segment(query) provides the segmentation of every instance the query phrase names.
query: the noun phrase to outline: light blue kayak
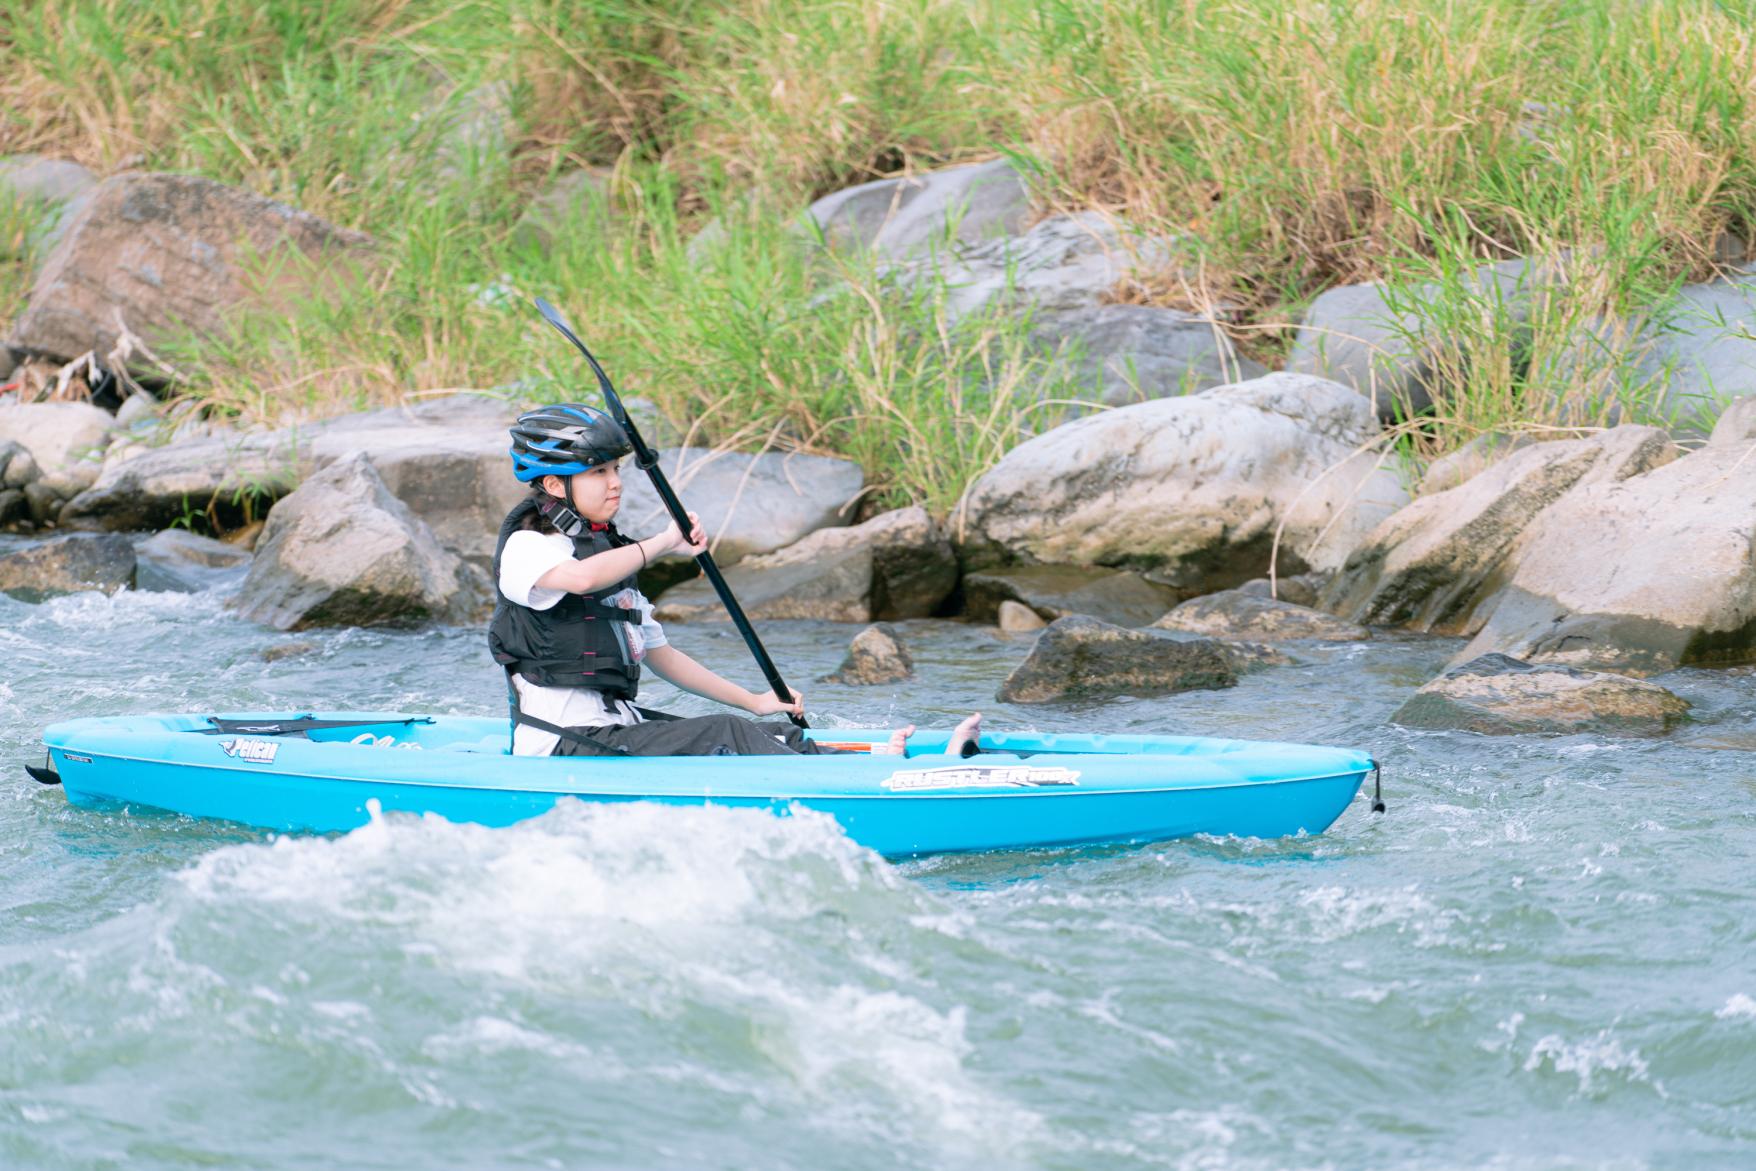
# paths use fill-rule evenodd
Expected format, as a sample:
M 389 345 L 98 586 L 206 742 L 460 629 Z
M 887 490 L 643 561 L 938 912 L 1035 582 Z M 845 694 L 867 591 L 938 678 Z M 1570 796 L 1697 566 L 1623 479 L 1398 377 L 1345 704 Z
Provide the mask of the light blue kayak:
M 59 779 L 74 804 L 144 806 L 278 830 L 343 831 L 367 824 L 376 808 L 498 826 L 541 815 L 562 798 L 816 810 L 834 816 L 852 839 L 886 856 L 1169 839 L 1201 833 L 1263 838 L 1324 831 L 1344 811 L 1375 764 L 1367 753 L 1348 749 L 1190 737 L 1014 732 L 983 735 L 980 755 L 962 759 L 942 753 L 950 732 L 917 732 L 906 757 L 870 754 L 738 757 L 511 757 L 505 719 L 380 713 L 246 714 L 75 718 L 46 728 L 47 770 L 32 770 L 43 781 Z M 817 729 L 809 735 L 838 745 L 868 748 L 887 739 L 883 730 Z

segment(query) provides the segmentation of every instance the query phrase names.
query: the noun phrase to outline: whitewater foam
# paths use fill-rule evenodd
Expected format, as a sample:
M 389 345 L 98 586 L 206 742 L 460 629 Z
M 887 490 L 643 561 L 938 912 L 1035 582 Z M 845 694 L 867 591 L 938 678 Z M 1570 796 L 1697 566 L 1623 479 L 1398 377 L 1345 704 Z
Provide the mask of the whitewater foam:
M 1577 1076 L 1577 1093 L 1582 1096 L 1591 1096 L 1595 1085 L 1601 1086 L 1603 1074 L 1617 1074 L 1627 1082 L 1648 1082 L 1648 1066 L 1637 1050 L 1625 1047 L 1605 1028 L 1591 1038 L 1571 1042 L 1558 1034 L 1547 1034 L 1536 1042 L 1523 1066 L 1527 1073 L 1548 1067 L 1557 1073 L 1571 1073 Z

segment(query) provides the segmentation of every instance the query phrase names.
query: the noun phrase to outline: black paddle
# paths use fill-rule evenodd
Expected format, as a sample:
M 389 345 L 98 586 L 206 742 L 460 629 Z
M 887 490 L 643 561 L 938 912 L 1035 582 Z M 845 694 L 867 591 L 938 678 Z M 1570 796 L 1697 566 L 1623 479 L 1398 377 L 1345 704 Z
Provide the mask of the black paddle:
M 627 434 L 638 466 L 647 472 L 656 491 L 679 531 L 687 535 L 692 527 L 687 513 L 658 464 L 658 457 L 646 444 L 625 409 L 606 372 L 553 306 L 542 298 L 536 298 L 534 304 L 547 321 L 579 350 L 594 372 L 602 390 L 610 414 Z M 710 552 L 705 550 L 695 558 L 722 602 L 776 696 L 784 703 L 792 703 L 793 697 L 719 570 Z M 809 727 L 804 716 L 789 714 L 790 719 L 800 728 Z

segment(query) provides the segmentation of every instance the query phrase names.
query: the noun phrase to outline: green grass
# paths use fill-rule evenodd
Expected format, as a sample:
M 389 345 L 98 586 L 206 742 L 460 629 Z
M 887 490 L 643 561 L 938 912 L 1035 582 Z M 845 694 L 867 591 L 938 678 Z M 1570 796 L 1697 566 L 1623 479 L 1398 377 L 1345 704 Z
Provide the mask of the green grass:
M 16 199 L 6 190 L 0 188 L 0 322 L 9 321 L 23 309 L 27 301 L 33 269 L 38 255 L 40 237 L 54 216 L 53 210 L 31 201 Z
M 1133 0 L 287 0 L 16 0 L 0 36 L 0 151 L 67 154 L 106 172 L 126 165 L 198 172 L 278 198 L 380 239 L 380 262 L 355 293 L 181 352 L 192 393 L 245 416 L 321 415 L 450 387 L 519 385 L 535 396 L 591 396 L 590 382 L 530 311 L 484 290 L 546 295 L 569 312 L 627 393 L 646 395 L 705 442 L 845 453 L 867 467 L 877 502 L 945 506 L 1010 444 L 1063 416 L 1050 402 L 1075 394 L 1063 366 L 1030 351 L 1027 322 L 1000 315 L 946 327 L 941 290 L 897 287 L 865 265 L 817 256 L 787 226 L 811 198 L 862 180 L 1012 150 L 1042 167 L 1044 207 L 1101 207 L 1182 239 L 1187 263 L 1122 294 L 1159 305 L 1236 304 L 1235 338 L 1247 353 L 1273 360 L 1309 298 L 1335 283 L 1380 278 L 1439 335 L 1454 384 L 1429 419 L 1405 432 L 1420 455 L 1448 449 L 1481 432 L 1650 418 L 1660 389 L 1635 376 L 1641 342 L 1596 327 L 1607 316 L 1657 312 L 1679 281 L 1707 276 L 1722 232 L 1756 233 L 1756 17 L 1748 0 L 1268 0 L 1240 5 Z M 615 169 L 611 190 L 548 249 L 519 248 L 511 230 L 529 197 L 560 171 L 586 164 Z M 1546 289 L 1525 325 L 1461 277 L 1481 263 L 1519 255 L 1567 261 L 1568 278 Z M 506 83 L 514 124 L 506 151 L 463 159 L 443 151 L 444 129 L 476 85 Z M 726 234 L 692 260 L 688 241 L 716 216 Z M 19 308 L 16 279 L 0 297 L 0 319 Z

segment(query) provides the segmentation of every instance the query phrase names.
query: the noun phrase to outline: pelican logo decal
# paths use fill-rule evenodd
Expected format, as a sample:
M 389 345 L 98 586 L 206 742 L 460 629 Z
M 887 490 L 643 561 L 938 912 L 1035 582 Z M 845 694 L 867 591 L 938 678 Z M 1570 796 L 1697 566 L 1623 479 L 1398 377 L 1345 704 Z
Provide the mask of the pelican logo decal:
M 227 756 L 253 763 L 269 764 L 274 762 L 279 746 L 278 742 L 260 739 L 240 738 L 219 741 L 219 745 Z
M 1079 772 L 1058 766 L 1036 767 L 1025 765 L 1003 765 L 987 766 L 964 765 L 927 769 L 899 770 L 881 782 L 881 786 L 894 792 L 915 792 L 927 790 L 962 788 L 1045 788 L 1077 786 Z

